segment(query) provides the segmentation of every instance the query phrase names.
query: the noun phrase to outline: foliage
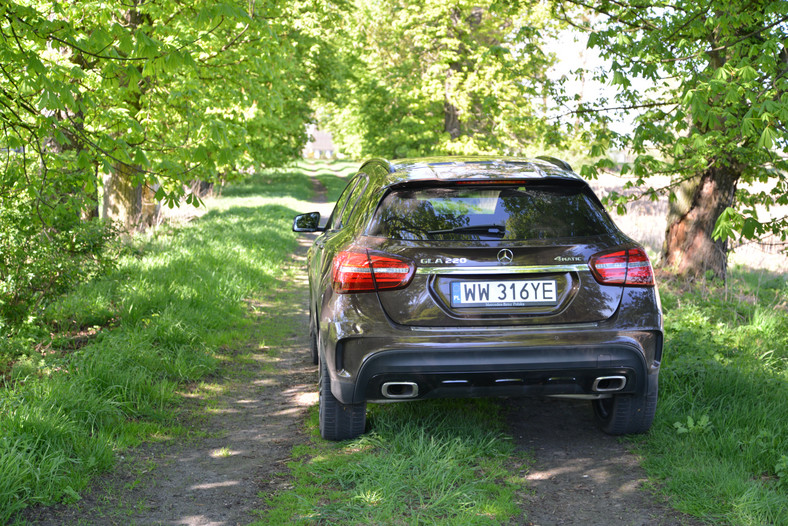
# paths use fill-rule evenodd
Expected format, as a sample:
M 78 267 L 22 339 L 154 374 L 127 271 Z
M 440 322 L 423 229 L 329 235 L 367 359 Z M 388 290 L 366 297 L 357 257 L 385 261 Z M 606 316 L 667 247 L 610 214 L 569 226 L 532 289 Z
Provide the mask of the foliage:
M 727 286 L 718 281 L 687 285 L 674 280 L 661 283 L 665 323 L 666 342 L 660 381 L 660 397 L 655 424 L 650 434 L 639 445 L 647 472 L 660 481 L 659 486 L 677 509 L 716 523 L 749 524 L 788 524 L 788 493 L 785 488 L 786 466 L 785 459 L 788 451 L 788 306 L 785 302 L 788 285 L 784 276 L 733 269 Z
M 517 9 L 493 2 L 423 0 L 419 2 L 377 1 L 358 0 L 346 23 L 344 37 L 337 38 L 344 60 L 346 79 L 334 97 L 321 107 L 323 120 L 345 152 L 356 158 L 371 155 L 398 157 L 443 153 L 465 154 L 485 152 L 520 151 L 534 139 L 552 131 L 544 122 L 540 102 L 550 89 L 545 73 L 553 59 L 541 48 L 543 40 L 553 29 L 544 4 L 534 2 Z
M 42 229 L 31 199 L 20 197 L 13 205 L 0 207 L 0 333 L 8 334 L 34 322 L 46 298 L 56 296 L 73 286 L 103 273 L 111 268 L 117 253 L 116 232 L 111 225 L 103 221 L 83 222 L 66 208 L 56 208 L 54 212 L 46 209 L 42 213 L 60 216 L 52 219 L 60 228 Z
M 304 124 L 310 117 L 308 102 L 321 86 L 321 70 L 327 67 L 318 39 L 320 26 L 332 18 L 327 7 L 306 1 L 276 2 L 148 2 L 134 1 L 124 6 L 92 0 L 78 3 L 32 1 L 4 3 L 0 11 L 0 54 L 4 67 L 0 76 L 0 121 L 4 125 L 0 141 L 6 164 L 4 187 L 22 184 L 39 189 L 39 194 L 55 185 L 65 185 L 60 194 L 70 188 L 95 187 L 97 171 L 110 172 L 119 163 L 137 167 L 136 181 L 158 186 L 156 197 L 173 203 L 183 191 L 181 183 L 194 179 L 212 180 L 239 167 L 281 164 L 297 155 L 306 138 Z
M 554 12 L 588 33 L 588 47 L 598 49 L 609 66 L 596 72 L 597 79 L 613 87 L 614 97 L 602 97 L 592 102 L 577 102 L 565 96 L 559 101 L 572 107 L 571 115 L 587 125 L 582 137 L 590 146 L 591 154 L 600 159 L 595 165 L 584 167 L 584 174 L 592 177 L 600 170 L 616 167 L 606 154 L 610 148 L 633 152 L 635 161 L 621 165 L 621 172 L 636 177 L 628 186 L 639 189 L 628 197 L 618 195 L 612 200 L 620 205 L 632 197 L 655 197 L 660 193 L 681 199 L 679 186 L 705 173 L 730 172 L 736 192 L 735 203 L 717 213 L 706 236 L 721 239 L 738 236 L 749 240 L 771 234 L 784 242 L 788 233 L 788 219 L 781 213 L 768 215 L 771 205 L 788 205 L 788 130 L 784 127 L 788 114 L 788 51 L 784 45 L 788 36 L 788 3 L 779 0 L 743 1 L 718 0 L 700 3 L 687 0 L 664 3 L 640 0 L 588 2 L 564 0 L 555 3 Z M 632 131 L 615 132 L 610 124 L 627 116 L 635 120 Z M 663 186 L 648 179 L 655 175 L 670 175 L 670 182 Z M 712 196 L 696 197 L 698 207 Z M 576 14 L 589 11 L 591 15 L 580 21 Z
M 311 117 L 309 101 L 326 87 L 331 77 L 329 46 L 321 44 L 321 35 L 338 16 L 338 8 L 309 0 L 248 2 L 244 0 L 181 2 L 175 0 L 118 2 L 87 1 L 13 0 L 0 3 L 0 259 L 0 332 L 7 334 L 28 319 L 38 317 L 41 300 L 105 269 L 111 254 L 102 252 L 113 227 L 90 223 L 96 216 L 101 195 L 116 191 L 102 184 L 110 174 L 122 174 L 133 188 L 148 187 L 151 199 L 177 205 L 190 180 L 225 180 L 250 167 L 280 165 L 299 155 L 306 138 L 305 124 Z M 199 199 L 188 193 L 185 202 L 198 205 Z
M 31 505 L 76 500 L 93 475 L 112 467 L 116 452 L 155 435 L 166 438 L 181 434 L 174 413 L 178 384 L 198 379 L 215 370 L 220 363 L 222 350 L 232 342 L 250 340 L 255 329 L 248 321 L 245 300 L 276 284 L 282 276 L 282 264 L 295 246 L 295 235 L 289 230 L 294 211 L 281 203 L 311 195 L 307 177 L 291 173 L 270 173 L 249 178 L 249 184 L 256 184 L 255 197 L 229 198 L 202 218 L 179 228 L 163 229 L 137 239 L 135 251 L 125 252 L 109 275 L 80 286 L 50 302 L 43 315 L 45 334 L 54 333 L 54 337 L 16 346 L 25 355 L 0 355 L 4 388 L 0 388 L 0 521 L 4 525 L 17 511 Z M 15 363 L 10 370 L 4 367 L 9 359 Z

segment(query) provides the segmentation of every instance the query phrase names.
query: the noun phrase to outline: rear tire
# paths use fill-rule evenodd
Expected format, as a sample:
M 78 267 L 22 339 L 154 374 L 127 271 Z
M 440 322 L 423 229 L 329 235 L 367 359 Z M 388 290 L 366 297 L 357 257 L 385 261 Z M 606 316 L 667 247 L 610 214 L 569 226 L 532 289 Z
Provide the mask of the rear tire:
M 312 363 L 316 365 L 319 363 L 318 349 L 317 340 L 317 332 L 315 328 L 314 323 L 310 320 L 309 328 L 310 350 L 311 355 Z
M 656 412 L 658 388 L 655 381 L 653 386 L 648 394 L 639 395 L 627 394 L 615 395 L 610 398 L 593 400 L 592 404 L 597 423 L 601 430 L 610 435 L 639 434 L 646 433 L 651 427 Z
M 366 422 L 366 402 L 355 404 L 344 404 L 335 398 L 331 391 L 330 384 L 330 377 L 324 360 L 320 360 L 319 369 L 319 428 L 321 436 L 327 440 L 337 441 L 355 438 L 364 433 Z

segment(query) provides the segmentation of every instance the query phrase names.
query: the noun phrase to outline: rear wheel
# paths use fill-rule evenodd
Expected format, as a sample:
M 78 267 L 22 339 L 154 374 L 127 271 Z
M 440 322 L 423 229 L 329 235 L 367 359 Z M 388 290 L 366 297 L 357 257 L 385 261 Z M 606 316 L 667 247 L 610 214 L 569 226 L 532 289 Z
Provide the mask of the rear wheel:
M 365 431 L 366 417 L 366 402 L 355 404 L 344 404 L 335 398 L 331 391 L 330 384 L 330 378 L 325 361 L 320 360 L 319 371 L 319 427 L 321 436 L 325 439 L 334 441 L 351 439 L 360 436 Z
M 593 400 L 592 404 L 597 423 L 604 432 L 612 435 L 635 434 L 645 433 L 650 429 L 655 415 L 657 403 L 657 388 L 655 384 L 648 394 L 640 395 L 623 394 L 603 399 Z

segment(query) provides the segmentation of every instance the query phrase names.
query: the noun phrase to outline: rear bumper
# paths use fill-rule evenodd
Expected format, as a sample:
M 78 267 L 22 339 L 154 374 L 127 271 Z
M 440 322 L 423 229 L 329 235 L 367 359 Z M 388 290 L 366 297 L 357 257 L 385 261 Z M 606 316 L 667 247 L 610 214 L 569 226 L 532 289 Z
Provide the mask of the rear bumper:
M 617 311 L 609 318 L 596 322 L 564 323 L 543 323 L 531 318 L 490 319 L 483 325 L 455 320 L 450 326 L 400 325 L 391 320 L 383 310 L 376 294 L 332 294 L 330 288 L 322 304 L 313 306 L 318 315 L 320 357 L 326 362 L 334 396 L 344 404 L 367 401 L 451 397 L 542 395 L 608 395 L 612 393 L 648 394 L 656 385 L 662 355 L 663 333 L 658 293 L 653 287 L 625 287 Z M 623 376 L 626 380 L 621 390 L 601 392 L 593 390 L 594 380 L 607 376 Z M 386 397 L 382 387 L 389 382 L 402 386 L 401 397 Z M 423 296 L 414 295 L 413 302 L 429 304 Z M 423 314 L 429 319 L 432 315 L 428 308 Z M 416 396 L 403 396 L 416 390 Z
M 614 392 L 633 393 L 641 391 L 646 374 L 644 361 L 635 350 L 623 347 L 603 348 L 514 349 L 485 352 L 451 351 L 447 353 L 427 353 L 415 351 L 391 351 L 377 354 L 366 362 L 359 373 L 353 395 L 354 399 L 387 400 L 392 397 L 381 394 L 383 384 L 411 383 L 417 385 L 417 398 L 575 394 L 590 394 L 609 393 L 606 387 L 594 389 L 594 383 L 599 377 L 622 378 Z
M 343 403 L 450 397 L 583 395 L 604 395 L 625 393 L 644 394 L 650 389 L 649 377 L 657 375 L 661 357 L 662 331 L 642 331 L 629 334 L 579 331 L 547 339 L 521 334 L 498 334 L 493 340 L 489 336 L 462 338 L 457 335 L 422 339 L 410 337 L 403 341 L 378 338 L 355 338 L 339 342 L 335 349 L 332 377 L 332 392 Z M 600 377 L 617 379 L 612 381 L 597 382 Z

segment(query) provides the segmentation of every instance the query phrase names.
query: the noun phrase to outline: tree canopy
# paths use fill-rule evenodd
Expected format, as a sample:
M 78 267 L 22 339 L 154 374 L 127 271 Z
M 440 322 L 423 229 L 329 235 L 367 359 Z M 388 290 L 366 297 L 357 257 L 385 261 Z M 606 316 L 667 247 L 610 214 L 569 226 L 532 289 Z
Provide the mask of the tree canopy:
M 667 262 L 686 274 L 698 274 L 710 270 L 720 277 L 725 275 L 726 240 L 737 235 L 747 240 L 767 236 L 785 242 L 788 220 L 784 215 L 761 216 L 774 204 L 788 205 L 787 153 L 788 141 L 788 53 L 788 3 L 781 1 L 743 1 L 715 0 L 700 3 L 687 0 L 665 2 L 639 0 L 588 2 L 581 0 L 566 0 L 554 3 L 554 14 L 589 34 L 588 46 L 597 48 L 610 66 L 597 72 L 598 78 L 616 88 L 616 96 L 571 107 L 588 126 L 583 139 L 591 145 L 591 153 L 602 160 L 585 168 L 586 176 L 614 166 L 605 153 L 611 148 L 634 152 L 634 162 L 621 165 L 621 172 L 636 176 L 629 186 L 636 190 L 631 196 L 669 194 L 673 203 L 664 253 Z M 634 129 L 630 132 L 614 132 L 608 124 L 627 115 L 634 118 Z M 654 175 L 670 175 L 670 184 L 659 186 L 649 180 Z M 584 21 L 576 14 L 591 13 Z M 618 196 L 619 204 L 628 197 Z
M 5 3 L 0 8 L 0 122 L 3 126 L 0 143 L 5 154 L 4 189 L 22 180 L 35 189 L 40 199 L 50 177 L 64 178 L 66 183 L 93 186 L 97 170 L 110 172 L 119 163 L 136 166 L 135 178 L 148 184 L 158 184 L 157 197 L 174 201 L 182 192 L 182 181 L 198 178 L 210 179 L 243 166 L 283 163 L 300 152 L 305 135 L 304 123 L 310 119 L 309 101 L 321 85 L 327 64 L 319 43 L 321 25 L 332 16 L 319 2 L 201 1 L 184 3 L 176 0 L 154 2 L 138 0 L 122 4 L 95 1 L 69 2 L 31 0 Z
M 97 214 L 100 187 L 105 215 L 132 226 L 139 220 L 141 196 L 173 206 L 185 194 L 185 184 L 193 180 L 214 181 L 250 168 L 283 164 L 298 156 L 306 139 L 305 125 L 311 118 L 310 100 L 330 84 L 330 48 L 321 41 L 339 15 L 334 6 L 311 0 L 230 0 L 226 1 L 130 0 L 125 2 L 38 0 L 13 0 L 0 3 L 0 283 L 0 310 L 23 301 L 23 297 L 58 290 L 52 285 L 68 279 L 62 263 L 72 255 L 83 262 L 90 260 L 105 236 L 83 221 Z M 197 197 L 187 193 L 187 202 L 197 203 Z
M 554 130 L 544 118 L 543 102 L 551 87 L 545 74 L 554 59 L 543 48 L 543 43 L 555 29 L 545 4 L 535 2 L 516 7 L 494 2 L 428 0 L 416 2 L 358 0 L 346 21 L 338 47 L 341 51 L 346 74 L 336 97 L 322 106 L 323 118 L 345 150 L 355 156 L 376 155 L 398 157 L 443 153 L 518 152 Z

